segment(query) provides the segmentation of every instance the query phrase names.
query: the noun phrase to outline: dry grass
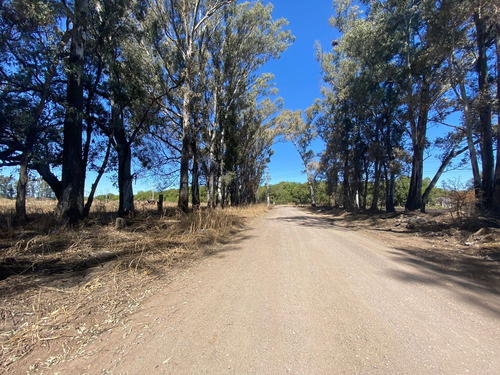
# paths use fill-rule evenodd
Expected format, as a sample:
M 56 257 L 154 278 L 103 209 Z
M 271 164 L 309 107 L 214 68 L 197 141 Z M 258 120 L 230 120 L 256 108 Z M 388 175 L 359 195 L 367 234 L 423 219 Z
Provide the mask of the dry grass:
M 13 214 L 13 201 L 0 200 L 0 216 L 7 219 L 0 229 L 0 368 L 4 368 L 24 357 L 35 348 L 57 344 L 64 348 L 53 361 L 58 361 L 73 353 L 102 332 L 118 324 L 128 315 L 137 309 L 143 299 L 165 284 L 165 277 L 174 265 L 195 259 L 212 251 L 209 245 L 226 241 L 250 219 L 260 216 L 267 210 L 265 206 L 257 206 L 219 210 L 198 210 L 186 215 L 177 212 L 174 207 L 167 207 L 163 216 L 157 214 L 154 206 L 138 204 L 138 211 L 134 218 L 127 219 L 127 226 L 122 230 L 116 230 L 113 211 L 117 208 L 98 201 L 90 218 L 78 227 L 69 229 L 56 225 L 56 221 L 51 216 L 55 202 L 28 201 L 28 214 L 32 219 L 25 227 L 14 229 L 7 221 Z

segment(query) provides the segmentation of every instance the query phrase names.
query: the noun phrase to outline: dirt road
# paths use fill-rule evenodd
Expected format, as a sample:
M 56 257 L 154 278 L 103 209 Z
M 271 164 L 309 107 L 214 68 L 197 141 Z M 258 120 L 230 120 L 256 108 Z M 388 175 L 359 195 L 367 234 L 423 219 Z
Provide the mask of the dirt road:
M 184 272 L 124 326 L 107 333 L 87 347 L 84 354 L 69 362 L 55 366 L 49 373 L 176 374 L 343 374 L 500 374 L 500 296 L 473 282 L 433 267 L 425 266 L 417 259 L 381 244 L 356 232 L 336 227 L 326 219 L 293 207 L 278 207 L 257 221 L 234 242 Z

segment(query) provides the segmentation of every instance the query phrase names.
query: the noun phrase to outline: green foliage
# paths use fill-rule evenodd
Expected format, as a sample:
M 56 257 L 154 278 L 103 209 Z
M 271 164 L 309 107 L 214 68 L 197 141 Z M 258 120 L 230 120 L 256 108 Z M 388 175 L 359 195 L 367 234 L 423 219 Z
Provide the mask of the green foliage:
M 154 200 L 158 200 L 161 193 L 164 198 L 163 198 L 165 202 L 177 203 L 179 198 L 179 189 L 171 189 L 165 190 L 158 192 L 154 191 Z M 140 191 L 134 195 L 134 199 L 138 201 L 146 201 L 152 199 L 152 195 L 151 191 Z M 207 200 L 207 186 L 200 186 L 200 201 L 205 204 Z M 191 195 L 191 188 L 188 193 Z
M 410 177 L 402 175 L 397 178 L 395 189 L 395 206 L 404 206 L 406 202 L 408 195 L 410 184 Z M 428 205 L 432 205 L 436 203 L 436 199 L 447 195 L 447 191 L 443 189 L 435 187 L 431 192 L 429 198 Z M 432 180 L 428 177 L 423 180 L 422 189 L 424 192 L 429 185 Z
M 274 204 L 286 204 L 307 205 L 311 204 L 311 198 L 308 183 L 287 182 L 281 182 L 274 185 L 270 185 L 270 202 Z M 316 192 L 316 203 L 319 205 L 328 205 L 328 197 L 326 191 L 326 183 L 323 181 L 317 184 L 315 192 Z M 266 197 L 267 191 L 265 186 L 261 186 L 259 193 L 259 201 L 264 202 L 266 201 Z
M 410 178 L 407 176 L 402 175 L 397 178 L 395 186 L 395 191 L 394 202 L 395 206 L 404 206 L 408 195 L 410 183 Z
M 119 199 L 119 195 L 108 193 L 110 194 L 100 195 L 96 196 L 94 199 L 98 201 L 118 201 Z

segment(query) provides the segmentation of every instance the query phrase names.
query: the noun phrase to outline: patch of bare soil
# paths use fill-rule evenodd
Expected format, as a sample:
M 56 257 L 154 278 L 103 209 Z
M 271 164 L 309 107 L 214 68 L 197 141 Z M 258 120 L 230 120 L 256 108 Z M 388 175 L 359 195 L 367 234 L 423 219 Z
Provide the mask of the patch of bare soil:
M 419 258 L 429 266 L 443 268 L 448 272 L 470 278 L 500 293 L 500 222 L 494 219 L 477 217 L 458 220 L 452 212 L 444 210 L 430 210 L 426 213 L 416 212 L 376 213 L 348 212 L 338 209 L 319 207 L 308 209 L 317 214 L 328 216 L 332 224 L 360 231 L 390 246 Z
M 261 206 L 252 208 L 217 210 L 198 210 L 189 215 L 180 214 L 173 209 L 161 217 L 153 211 L 143 211 L 134 217 L 126 220 L 126 225 L 122 230 L 116 227 L 113 215 L 103 213 L 75 228 L 70 229 L 46 224 L 51 218 L 43 214 L 21 229 L 14 229 L 9 226 L 0 229 L 0 373 L 24 373 L 36 372 L 53 364 L 78 355 L 84 351 L 87 345 L 104 332 L 122 323 L 134 312 L 140 308 L 144 300 L 167 285 L 182 267 L 207 254 L 218 244 L 227 241 L 231 234 L 241 229 L 246 221 L 264 213 L 266 208 Z

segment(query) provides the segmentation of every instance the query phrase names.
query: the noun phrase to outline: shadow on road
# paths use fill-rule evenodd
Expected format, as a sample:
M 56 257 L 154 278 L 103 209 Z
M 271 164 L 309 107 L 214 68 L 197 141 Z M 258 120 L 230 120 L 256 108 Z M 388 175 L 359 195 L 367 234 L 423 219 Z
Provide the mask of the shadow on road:
M 309 215 L 299 215 L 301 216 L 279 217 L 275 218 L 274 220 L 280 221 L 288 223 L 292 223 L 303 226 L 310 227 L 317 227 L 330 228 L 335 225 L 335 219 L 326 217 L 322 217 Z
M 437 286 L 454 292 L 463 300 L 468 303 L 479 307 L 500 317 L 500 301 L 495 305 L 488 305 L 481 300 L 480 295 L 500 296 L 500 267 L 498 261 L 478 255 L 471 255 L 457 251 L 452 251 L 448 248 L 432 248 L 406 247 L 401 244 L 395 243 L 390 245 L 388 253 L 396 263 L 403 264 L 409 268 L 388 271 L 389 276 L 402 282 Z M 376 229 L 377 233 L 383 231 L 393 232 L 390 228 L 382 228 L 374 223 L 369 215 L 348 215 L 340 218 L 340 212 L 335 211 L 334 209 L 310 208 L 300 208 L 313 214 L 290 217 L 278 218 L 284 221 L 309 227 L 328 228 L 334 228 L 350 231 Z M 382 214 L 384 218 L 395 217 L 399 214 Z M 412 231 L 404 230 L 410 234 Z M 337 213 L 337 217 L 331 217 Z
M 464 301 L 479 307 L 500 317 L 500 302 L 495 306 L 483 302 L 476 296 L 470 292 L 478 292 L 484 295 L 500 296 L 500 270 L 496 263 L 479 258 L 462 256 L 456 258 L 432 252 L 427 253 L 419 249 L 396 248 L 389 252 L 395 261 L 413 267 L 414 271 L 392 270 L 388 272 L 389 276 L 404 282 L 437 286 L 454 292 Z

